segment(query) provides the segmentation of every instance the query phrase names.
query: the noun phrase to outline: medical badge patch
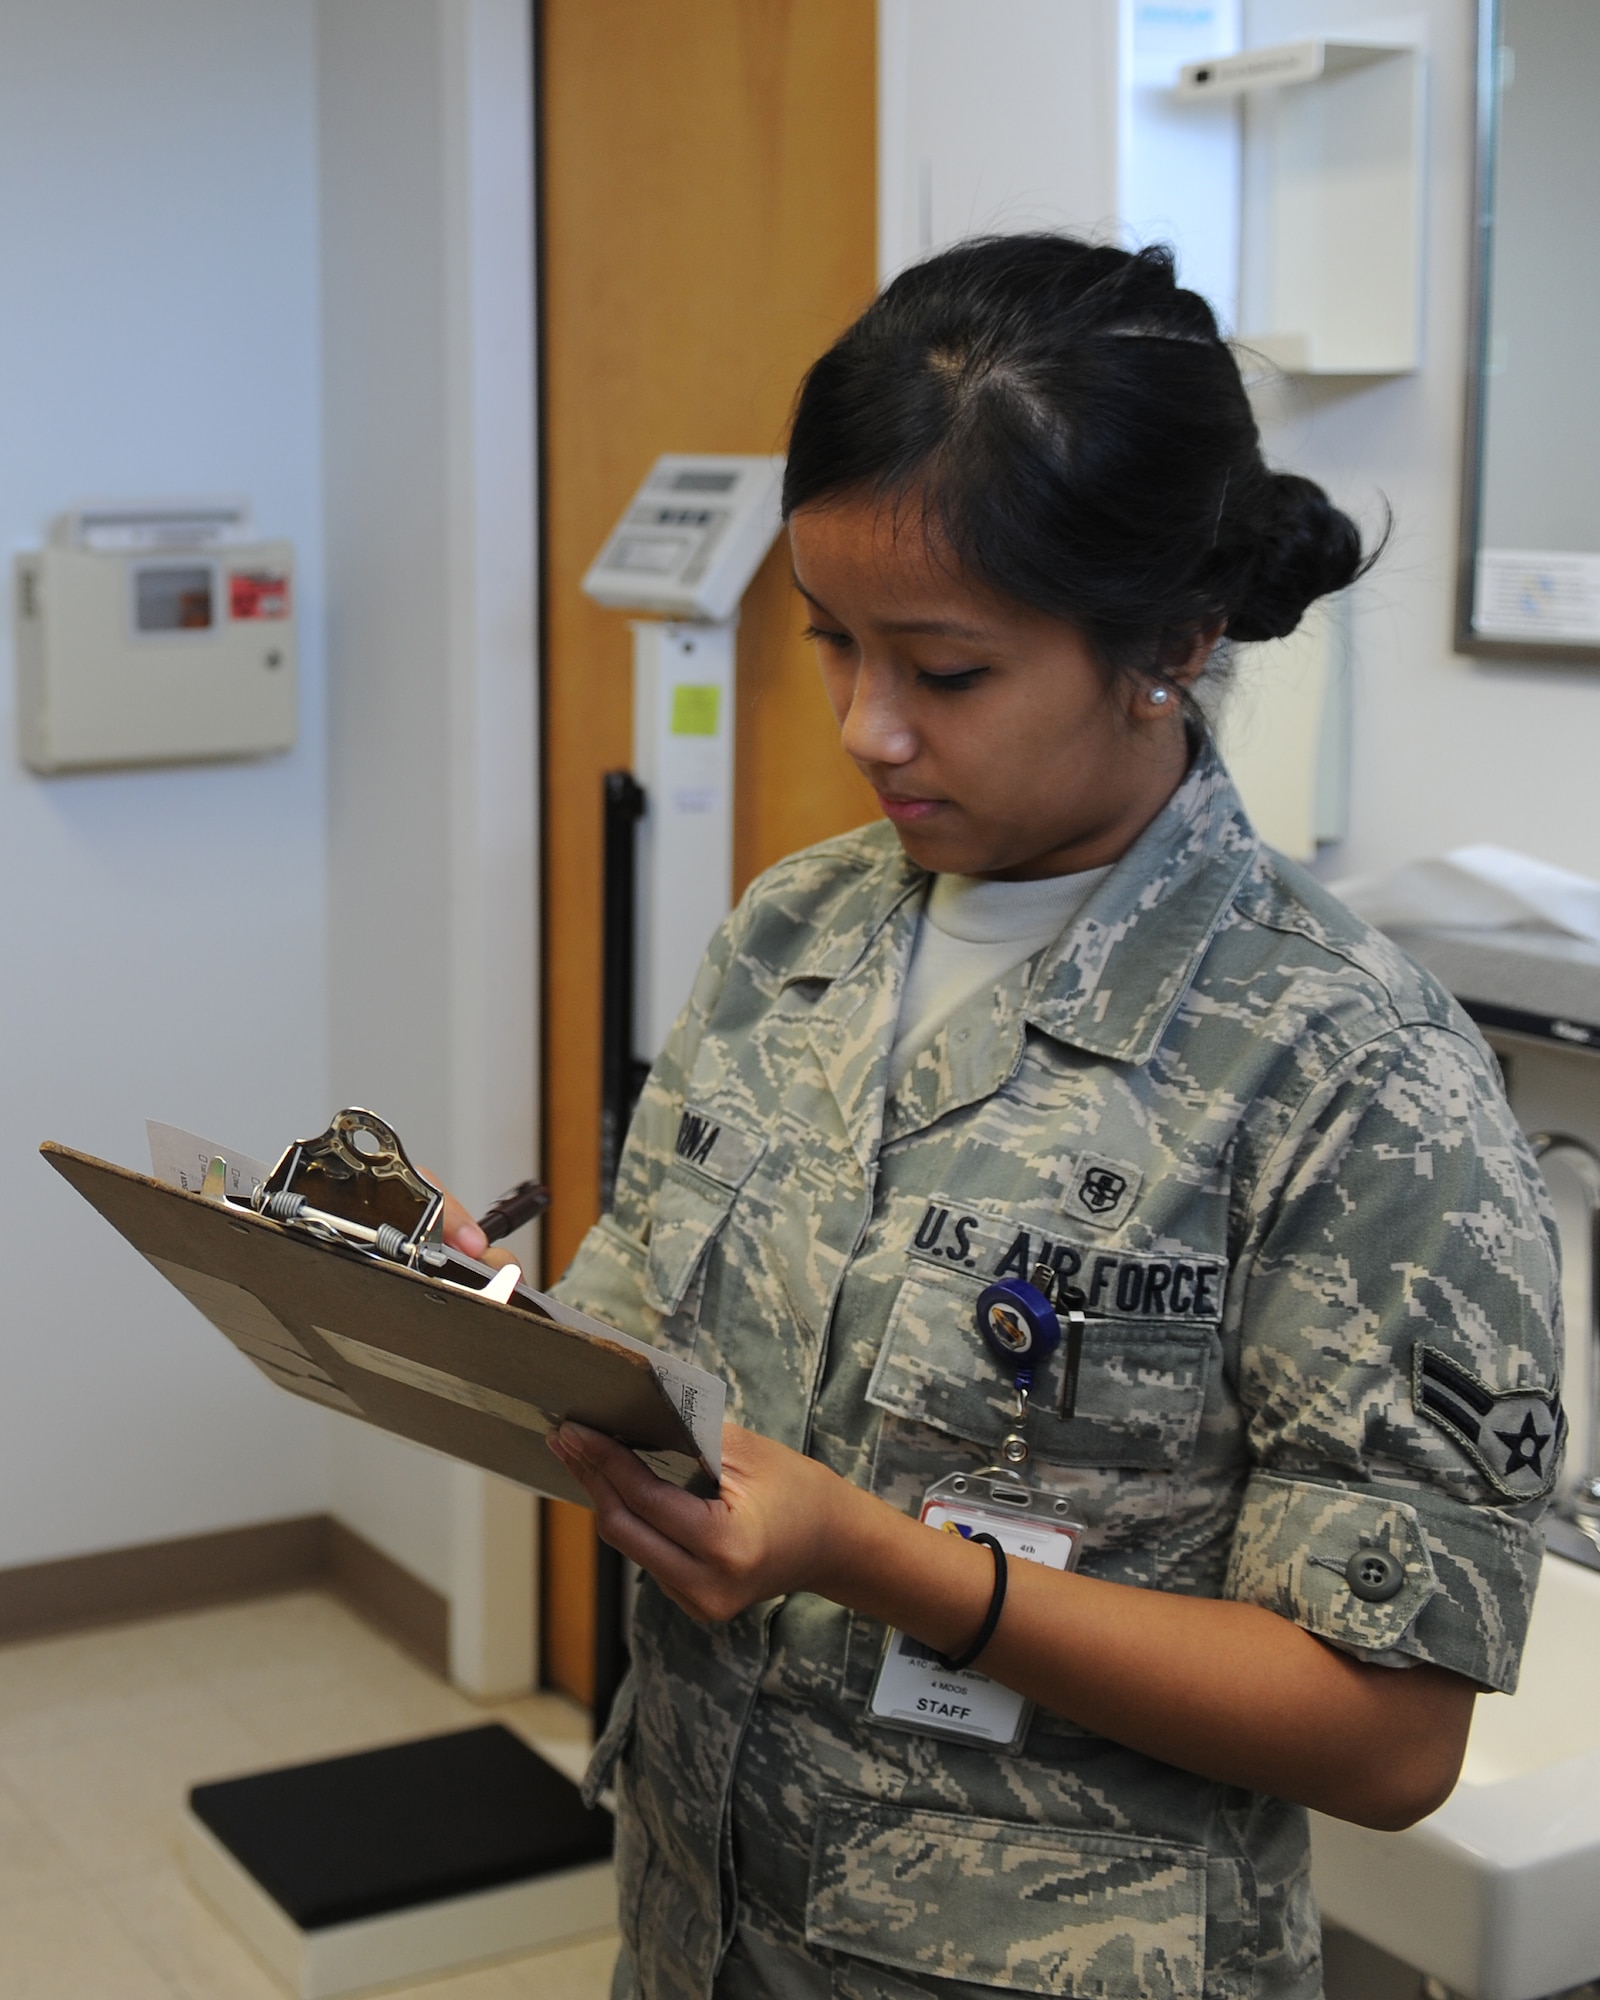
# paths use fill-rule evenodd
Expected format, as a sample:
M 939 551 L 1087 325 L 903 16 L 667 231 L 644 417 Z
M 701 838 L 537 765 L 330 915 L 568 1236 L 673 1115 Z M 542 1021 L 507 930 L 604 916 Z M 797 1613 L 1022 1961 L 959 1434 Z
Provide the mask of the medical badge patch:
M 1498 1393 L 1436 1349 L 1418 1341 L 1413 1351 L 1413 1401 L 1415 1408 L 1448 1434 L 1465 1452 L 1494 1489 L 1510 1501 L 1538 1499 L 1550 1491 L 1558 1471 L 1567 1422 L 1556 1391 L 1523 1390 Z
M 1076 1160 L 1072 1170 L 1066 1207 L 1069 1214 L 1100 1228 L 1110 1228 L 1120 1225 L 1127 1217 L 1139 1192 L 1142 1176 L 1137 1168 L 1091 1153 L 1085 1153 Z

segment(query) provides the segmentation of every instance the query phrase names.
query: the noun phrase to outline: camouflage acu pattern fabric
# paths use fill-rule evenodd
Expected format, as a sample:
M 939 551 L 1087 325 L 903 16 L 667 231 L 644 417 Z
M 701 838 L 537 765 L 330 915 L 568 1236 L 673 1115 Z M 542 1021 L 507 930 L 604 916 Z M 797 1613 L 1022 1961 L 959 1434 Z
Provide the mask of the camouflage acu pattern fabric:
M 1007 1426 L 1009 1395 L 973 1326 L 981 1286 L 1048 1258 L 1090 1314 L 1075 1414 L 1059 1418 L 1049 1373 L 1034 1388 L 1029 1476 L 1088 1524 L 1084 1570 L 1129 1585 L 1249 1599 L 1381 1664 L 1433 1661 L 1494 1689 L 1513 1687 L 1541 1551 L 1533 1520 L 1558 1464 L 1555 1235 L 1544 1194 L 1479 1037 L 1432 980 L 1257 840 L 1216 757 L 1205 748 L 1172 800 L 1057 943 L 951 1018 L 885 1101 L 899 994 L 927 882 L 882 824 L 793 857 L 758 882 L 722 931 L 639 1107 L 610 1215 L 588 1236 L 561 1289 L 568 1299 L 727 1377 L 731 1414 L 911 1512 L 935 1478 L 986 1464 Z M 884 1630 L 812 1595 L 756 1607 L 722 1628 L 698 1628 L 645 1581 L 633 1631 L 635 1670 L 591 1776 L 617 1781 L 624 1950 L 618 1986 L 658 1999 L 922 1995 L 1310 1996 L 1321 1989 L 1303 1810 L 1191 1776 L 1040 1712 L 1017 1754 L 895 1730 L 865 1715 Z

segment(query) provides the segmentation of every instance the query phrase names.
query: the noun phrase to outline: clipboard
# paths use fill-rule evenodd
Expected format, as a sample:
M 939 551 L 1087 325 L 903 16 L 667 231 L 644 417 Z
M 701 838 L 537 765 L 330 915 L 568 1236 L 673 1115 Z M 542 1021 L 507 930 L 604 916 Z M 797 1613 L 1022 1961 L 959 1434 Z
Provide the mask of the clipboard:
M 544 1433 L 568 1417 L 630 1445 L 660 1477 L 701 1496 L 718 1492 L 723 1386 L 717 1379 L 518 1284 L 501 1286 L 487 1269 L 453 1253 L 430 1250 L 431 1269 L 360 1244 L 316 1235 L 227 1193 L 220 1155 L 202 1193 L 188 1190 L 49 1141 L 44 1159 L 271 1381 L 291 1393 L 494 1472 L 542 1494 L 588 1506 L 587 1495 L 544 1444 Z M 482 1274 L 477 1291 L 442 1274 L 455 1269 L 460 1277 Z M 301 1146 L 289 1149 L 273 1175 L 279 1177 Z

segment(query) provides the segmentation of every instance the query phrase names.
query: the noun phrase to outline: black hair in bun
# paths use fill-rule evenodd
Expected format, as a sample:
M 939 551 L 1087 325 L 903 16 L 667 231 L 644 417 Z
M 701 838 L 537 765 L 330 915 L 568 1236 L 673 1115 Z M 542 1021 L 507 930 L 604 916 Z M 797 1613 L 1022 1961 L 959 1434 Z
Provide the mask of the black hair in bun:
M 798 398 L 784 481 L 784 514 L 858 490 L 917 496 L 929 522 L 965 568 L 996 591 L 1077 625 L 1111 667 L 1153 675 L 1187 654 L 1192 636 L 1221 622 L 1235 640 L 1267 639 L 1291 633 L 1313 600 L 1347 586 L 1367 566 L 1358 529 L 1312 481 L 1268 469 L 1237 363 L 1204 299 L 1176 284 L 1171 251 L 1159 246 L 1133 252 L 1044 233 L 972 239 L 901 273 L 809 372 Z
M 1359 532 L 1351 519 L 1335 507 L 1321 487 L 1299 475 L 1267 472 L 1256 523 L 1245 541 L 1255 549 L 1255 564 L 1226 622 L 1230 637 L 1245 641 L 1279 638 L 1293 631 L 1310 603 L 1349 584 L 1365 567 Z

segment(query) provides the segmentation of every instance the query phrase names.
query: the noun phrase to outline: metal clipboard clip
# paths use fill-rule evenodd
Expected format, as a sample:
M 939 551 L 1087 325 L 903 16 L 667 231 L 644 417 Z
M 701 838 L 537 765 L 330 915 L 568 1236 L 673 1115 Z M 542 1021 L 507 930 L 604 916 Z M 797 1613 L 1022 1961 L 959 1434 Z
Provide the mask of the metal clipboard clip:
M 354 1106 L 338 1111 L 327 1130 L 315 1138 L 291 1143 L 252 1200 L 252 1206 L 274 1221 L 300 1226 L 325 1239 L 353 1243 L 389 1260 L 415 1266 L 429 1248 L 442 1245 L 443 1193 L 412 1166 L 394 1129 L 376 1115 Z
M 476 1272 L 486 1269 L 448 1249 L 442 1241 L 444 1193 L 411 1163 L 397 1134 L 385 1120 L 360 1107 L 340 1109 L 322 1135 L 292 1143 L 249 1197 L 250 1208 L 278 1223 L 299 1228 L 325 1242 L 350 1245 L 381 1258 L 440 1276 L 459 1264 Z M 526 1180 L 499 1197 L 478 1221 L 492 1244 L 549 1207 L 549 1191 L 539 1183 Z M 213 1199 L 226 1200 L 224 1162 L 217 1158 L 206 1175 L 202 1192 Z M 498 1286 L 515 1267 L 506 1266 L 488 1282 Z

